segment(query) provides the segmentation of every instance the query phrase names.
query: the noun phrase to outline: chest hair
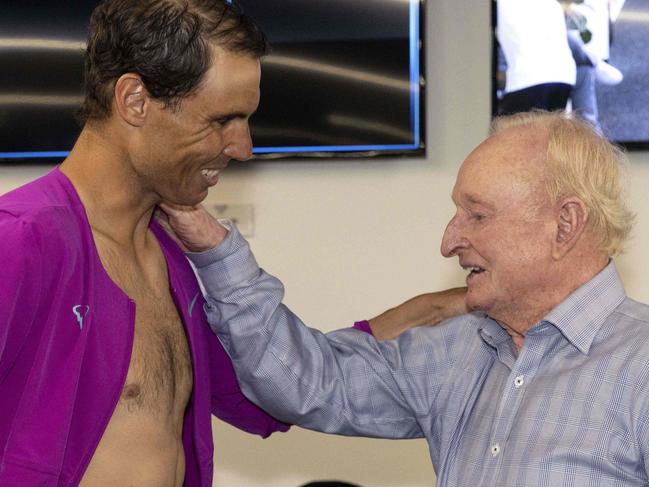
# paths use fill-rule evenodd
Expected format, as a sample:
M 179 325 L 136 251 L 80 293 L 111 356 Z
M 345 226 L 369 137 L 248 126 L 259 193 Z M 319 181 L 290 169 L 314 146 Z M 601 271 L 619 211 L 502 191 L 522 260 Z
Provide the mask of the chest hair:
M 143 412 L 167 415 L 183 412 L 192 390 L 192 370 L 188 342 L 180 316 L 170 294 L 166 263 L 160 250 L 142 265 L 110 244 L 104 243 L 98 237 L 98 249 L 102 263 L 109 276 L 136 304 L 134 340 L 129 368 L 119 405 L 130 412 Z

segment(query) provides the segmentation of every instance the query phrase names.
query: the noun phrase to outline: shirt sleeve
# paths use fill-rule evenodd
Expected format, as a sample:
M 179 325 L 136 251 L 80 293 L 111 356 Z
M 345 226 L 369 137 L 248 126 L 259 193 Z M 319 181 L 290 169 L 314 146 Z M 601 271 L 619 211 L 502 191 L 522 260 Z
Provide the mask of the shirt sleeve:
M 370 334 L 350 328 L 326 334 L 306 326 L 282 303 L 283 287 L 279 281 L 259 268 L 245 241 L 234 228 L 219 247 L 207 252 L 190 256 L 206 289 L 208 321 L 231 358 L 244 394 L 275 417 L 287 422 L 320 431 L 348 435 L 393 438 L 410 438 L 423 436 L 415 414 L 402 390 L 399 344 L 395 342 L 380 344 Z
M 634 431 L 635 435 L 635 442 L 639 447 L 642 457 L 642 461 L 644 472 L 649 474 L 649 378 L 649 365 L 645 362 L 644 366 L 638 373 L 639 380 L 637 380 L 634 391 L 631 396 L 635 398 L 631 406 L 632 415 L 637 419 L 633 422 L 636 427 Z
M 0 378 L 11 365 L 20 349 L 32 326 L 39 297 L 40 289 L 41 264 L 36 239 L 30 225 L 12 215 L 0 211 L 0 372 Z
M 211 404 L 212 414 L 224 421 L 246 432 L 259 435 L 265 438 L 275 432 L 284 432 L 291 428 L 288 424 L 278 421 L 247 399 L 242 392 L 238 382 L 231 362 L 222 345 L 215 336 L 210 334 L 209 338 L 211 382 Z

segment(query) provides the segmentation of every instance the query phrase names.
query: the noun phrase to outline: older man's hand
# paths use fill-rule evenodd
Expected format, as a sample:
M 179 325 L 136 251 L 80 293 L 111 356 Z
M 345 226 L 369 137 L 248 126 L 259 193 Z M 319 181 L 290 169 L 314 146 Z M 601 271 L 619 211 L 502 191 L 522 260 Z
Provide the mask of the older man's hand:
M 179 245 L 184 251 L 201 252 L 206 251 L 218 246 L 228 234 L 228 230 L 217 221 L 202 205 L 190 206 L 181 206 L 161 203 L 155 214 L 155 218 L 167 232 Z

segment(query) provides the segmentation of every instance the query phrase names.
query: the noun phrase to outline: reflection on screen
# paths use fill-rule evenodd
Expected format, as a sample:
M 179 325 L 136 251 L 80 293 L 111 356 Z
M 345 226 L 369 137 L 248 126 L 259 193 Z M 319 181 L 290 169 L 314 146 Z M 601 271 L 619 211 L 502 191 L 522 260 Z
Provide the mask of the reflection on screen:
M 330 0 L 323 2 L 308 0 L 238 0 L 245 12 L 259 23 L 271 42 L 272 53 L 262 60 L 261 104 L 251 123 L 255 154 L 267 157 L 290 154 L 309 155 L 331 155 L 339 152 L 372 155 L 377 152 L 421 153 L 423 149 L 420 84 L 422 70 L 420 63 L 420 2 L 416 0 Z M 0 26 L 0 123 L 0 159 L 32 157 L 64 158 L 81 131 L 73 116 L 82 101 L 82 57 L 89 17 L 97 1 L 81 0 L 67 2 L 4 0 Z
M 649 143 L 649 3 L 644 0 L 586 0 L 582 2 L 549 0 L 496 0 L 495 6 L 496 61 L 494 79 L 495 101 L 494 114 L 505 113 L 525 104 L 530 108 L 556 108 L 551 103 L 562 103 L 566 110 L 576 112 L 594 125 L 611 140 L 633 147 L 646 148 Z M 556 100 L 562 84 L 567 84 L 569 88 L 564 101 Z M 566 62 L 565 52 L 571 53 Z

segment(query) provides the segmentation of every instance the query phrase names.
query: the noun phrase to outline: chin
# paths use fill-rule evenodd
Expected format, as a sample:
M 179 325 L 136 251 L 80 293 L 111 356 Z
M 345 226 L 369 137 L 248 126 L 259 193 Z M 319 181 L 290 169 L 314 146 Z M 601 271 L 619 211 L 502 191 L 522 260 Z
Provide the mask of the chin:
M 206 191 L 197 197 L 191 205 L 192 207 L 201 203 L 206 199 L 208 195 L 208 191 L 206 189 Z
M 182 206 L 195 206 L 201 203 L 206 199 L 208 195 L 208 191 L 204 190 L 203 192 L 191 194 L 192 195 L 178 195 L 174 202 L 175 203 Z
M 480 294 L 480 293 L 474 290 L 469 289 L 466 296 L 465 301 L 468 308 L 472 310 L 476 310 L 481 311 L 488 312 L 490 308 L 490 301 L 488 297 Z

